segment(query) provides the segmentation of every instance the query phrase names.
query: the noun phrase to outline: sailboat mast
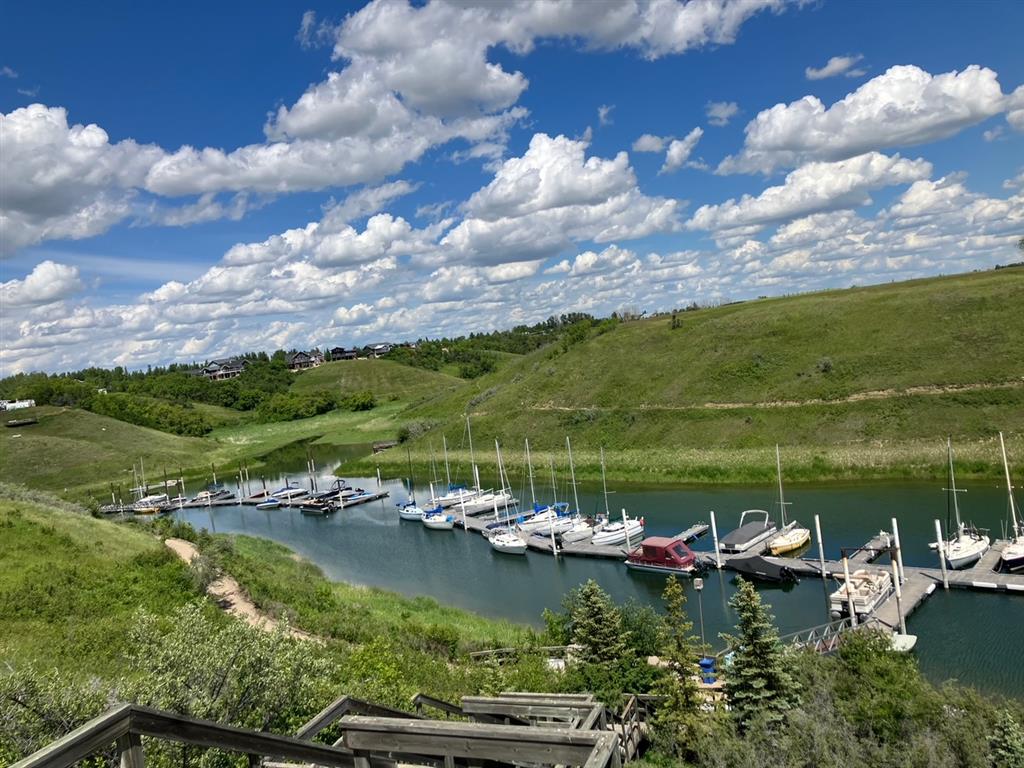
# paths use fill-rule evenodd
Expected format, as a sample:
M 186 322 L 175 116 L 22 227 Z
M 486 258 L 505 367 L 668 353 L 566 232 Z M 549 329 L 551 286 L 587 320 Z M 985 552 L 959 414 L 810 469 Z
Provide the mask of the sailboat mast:
M 781 472 L 781 462 L 779 445 L 776 443 L 776 455 L 777 471 L 778 487 L 783 528 L 787 525 L 784 495 L 783 494 L 783 486 Z
M 603 446 L 600 447 L 600 457 L 602 480 L 604 500 L 605 510 L 606 515 L 605 519 L 610 522 L 610 513 L 608 501 L 608 492 L 606 478 L 605 462 Z
M 471 472 L 478 488 L 479 490 L 479 483 L 477 469 L 476 465 L 472 439 L 472 434 L 469 415 L 467 412 L 466 417 L 466 427 L 467 431 L 471 463 Z
M 532 464 L 530 453 L 528 438 L 525 441 L 525 447 L 528 475 L 530 486 L 531 496 L 531 500 L 534 505 L 536 504 L 536 500 L 534 482 Z
M 1004 440 L 1002 432 L 999 435 L 1007 487 L 1010 508 L 1014 539 L 1021 537 L 1016 511 L 1009 469 Z
M 449 462 L 446 439 L 446 435 L 442 435 L 443 442 L 444 460 L 446 479 L 450 492 L 451 489 L 451 479 Z
M 566 435 L 566 440 L 573 492 L 575 514 L 580 515 L 580 508 L 578 499 L 578 495 L 574 470 L 574 465 L 572 456 L 570 439 Z
M 511 523 L 509 522 L 508 507 L 509 495 L 511 491 L 511 485 L 504 468 L 502 458 L 500 452 L 500 446 L 497 439 L 495 439 L 495 445 L 499 477 L 499 482 L 502 487 L 502 494 L 504 499 L 505 515 L 509 530 L 511 530 Z M 497 520 L 497 501 L 495 498 L 495 504 L 496 522 Z
M 957 495 L 957 489 L 955 485 L 955 478 L 953 466 L 953 461 L 951 445 L 951 438 L 947 438 L 947 449 L 949 465 L 950 479 L 950 490 L 952 494 L 952 500 L 956 523 L 956 528 L 958 536 L 962 531 L 962 525 L 959 511 Z
M 412 463 L 411 458 L 411 449 L 407 446 L 407 456 L 409 468 L 409 486 L 410 500 L 414 505 L 415 503 L 414 480 Z

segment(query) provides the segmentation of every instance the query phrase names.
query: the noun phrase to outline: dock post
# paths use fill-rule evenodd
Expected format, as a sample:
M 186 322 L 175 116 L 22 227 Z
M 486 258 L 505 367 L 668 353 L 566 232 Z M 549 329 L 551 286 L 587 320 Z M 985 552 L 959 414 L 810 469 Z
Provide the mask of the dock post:
M 897 519 L 894 516 L 891 520 L 893 533 L 893 540 L 896 550 L 896 558 L 898 569 L 898 578 L 901 585 L 905 580 L 905 577 L 899 531 Z
M 463 524 L 464 532 L 468 534 L 468 529 L 467 516 L 465 502 L 465 495 L 461 495 L 461 500 L 462 520 Z
M 850 580 L 850 576 L 847 556 L 845 550 L 842 552 L 842 561 L 844 576 L 844 587 L 846 594 L 849 614 L 852 627 L 856 627 L 858 622 L 853 597 L 852 584 Z
M 382 485 L 380 468 L 378 465 L 376 469 L 377 483 L 379 489 Z
M 935 529 L 938 543 L 937 550 L 939 558 L 943 585 L 944 589 L 948 591 L 949 588 L 945 553 L 943 547 L 945 540 L 942 534 L 941 525 L 939 520 L 935 518 Z
M 896 557 L 890 557 L 891 561 L 897 606 L 897 610 L 899 619 L 900 634 L 907 635 L 906 620 L 902 607 L 902 592 Z
M 814 518 L 819 560 L 819 565 L 822 579 L 826 578 L 825 560 L 823 546 L 823 540 L 820 523 L 820 518 L 818 514 L 814 514 Z
M 719 547 L 719 543 L 715 513 L 712 509 L 710 516 L 712 531 L 716 562 L 716 566 L 719 570 L 722 568 L 721 555 Z

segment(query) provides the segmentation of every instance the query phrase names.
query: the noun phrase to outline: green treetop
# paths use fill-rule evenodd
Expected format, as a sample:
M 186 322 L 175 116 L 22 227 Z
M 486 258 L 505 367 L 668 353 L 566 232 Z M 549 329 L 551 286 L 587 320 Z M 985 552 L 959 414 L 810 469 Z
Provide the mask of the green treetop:
M 738 613 L 737 636 L 724 636 L 736 654 L 727 675 L 727 691 L 733 713 L 742 725 L 757 716 L 770 723 L 780 722 L 788 711 L 798 703 L 800 686 L 790 670 L 792 662 L 780 641 L 773 617 L 752 584 L 740 578 L 738 591 L 730 601 L 730 606 Z

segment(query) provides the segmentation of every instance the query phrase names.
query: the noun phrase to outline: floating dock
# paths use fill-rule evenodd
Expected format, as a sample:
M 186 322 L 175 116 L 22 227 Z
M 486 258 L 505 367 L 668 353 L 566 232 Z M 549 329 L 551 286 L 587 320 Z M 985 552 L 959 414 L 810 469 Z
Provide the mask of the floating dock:
M 943 575 L 941 567 L 923 567 L 905 566 L 900 601 L 896 600 L 895 591 L 867 618 L 861 620 L 861 624 L 880 626 L 895 630 L 900 626 L 900 607 L 905 621 L 935 590 L 943 588 Z M 946 582 L 950 588 L 959 588 L 983 591 L 1002 591 L 1024 595 L 1024 574 L 1003 573 L 997 570 L 1005 540 L 996 540 L 986 554 L 972 567 L 958 570 L 946 569 Z M 819 560 L 811 558 L 791 558 L 764 556 L 769 562 L 792 569 L 795 573 L 805 576 L 831 577 L 839 580 L 843 578 L 842 560 L 824 560 L 824 573 Z M 850 570 L 859 569 L 892 574 L 891 562 L 887 559 L 884 564 L 873 564 L 886 550 L 884 543 L 885 535 L 879 534 L 858 551 L 856 555 L 848 558 Z M 720 555 L 721 567 L 727 570 L 732 559 L 745 557 L 748 553 L 740 555 Z M 704 559 L 709 566 L 716 567 L 715 553 L 709 553 Z
M 596 545 L 589 542 L 575 542 L 563 544 L 558 543 L 556 538 L 557 554 L 561 555 L 607 559 L 624 560 L 631 550 L 639 545 L 645 536 L 638 536 L 628 545 Z M 489 532 L 488 526 L 495 523 L 493 516 L 466 516 L 465 521 L 456 506 L 446 511 L 455 516 L 455 526 L 479 533 L 486 537 Z M 525 538 L 530 549 L 547 554 L 552 554 L 552 540 L 550 534 L 533 534 Z M 707 533 L 710 528 L 708 524 L 702 522 L 693 525 L 671 538 L 681 538 L 686 544 L 694 541 Z

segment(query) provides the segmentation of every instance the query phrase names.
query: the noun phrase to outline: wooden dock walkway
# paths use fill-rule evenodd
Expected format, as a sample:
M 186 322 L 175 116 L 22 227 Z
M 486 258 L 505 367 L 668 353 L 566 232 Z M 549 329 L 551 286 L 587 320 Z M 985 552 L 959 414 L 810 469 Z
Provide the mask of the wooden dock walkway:
M 933 567 L 905 566 L 900 601 L 896 600 L 895 591 L 862 623 L 897 630 L 900 625 L 900 607 L 905 621 L 935 590 L 943 588 L 942 569 L 937 565 Z M 986 591 L 1001 591 L 1024 594 L 1024 574 L 1001 573 L 997 570 L 1005 541 L 997 540 L 986 554 L 972 567 L 959 570 L 947 569 L 947 583 L 949 587 Z M 884 543 L 885 536 L 880 534 L 858 550 L 855 556 L 848 558 L 850 571 L 863 570 L 892 573 L 891 562 L 887 556 L 881 564 L 876 562 L 886 551 Z M 786 567 L 803 576 L 822 576 L 822 569 L 818 558 L 792 558 L 765 556 L 767 561 Z M 841 560 L 824 560 L 824 577 L 843 580 L 843 568 Z M 722 568 L 728 569 L 731 560 L 748 556 L 750 552 L 737 555 L 720 555 Z M 705 561 L 714 568 L 717 561 L 712 553 Z
M 558 555 L 585 557 L 603 559 L 624 560 L 631 550 L 638 547 L 644 536 L 637 536 L 630 544 L 612 545 L 596 545 L 589 542 L 575 542 L 563 544 L 556 543 Z M 465 528 L 472 532 L 480 533 L 486 537 L 491 530 L 487 527 L 495 522 L 493 516 L 465 516 Z M 525 537 L 529 549 L 546 554 L 552 554 L 552 541 L 550 535 L 535 534 Z M 694 541 L 707 533 L 710 527 L 702 522 L 693 525 L 676 535 L 687 543 Z M 455 515 L 455 527 L 464 528 L 463 518 L 457 506 L 448 509 L 449 514 Z

